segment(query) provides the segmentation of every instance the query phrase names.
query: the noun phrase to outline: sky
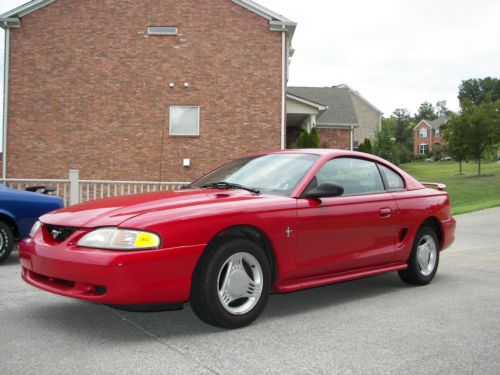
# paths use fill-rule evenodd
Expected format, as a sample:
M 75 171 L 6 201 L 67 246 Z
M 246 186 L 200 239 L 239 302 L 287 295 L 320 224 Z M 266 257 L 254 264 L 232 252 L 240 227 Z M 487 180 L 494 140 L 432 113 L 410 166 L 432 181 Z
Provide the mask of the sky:
M 469 78 L 500 77 L 500 0 L 341 0 L 256 0 L 262 5 L 298 23 L 293 43 L 296 52 L 291 62 L 289 86 L 330 86 L 347 83 L 388 116 L 397 108 L 406 108 L 414 114 L 422 102 L 429 101 L 434 104 L 438 101 L 446 100 L 450 110 L 458 110 L 457 92 L 461 81 Z M 21 0 L 0 0 L 0 14 L 26 2 Z M 3 29 L 0 33 L 0 51 L 3 56 Z M 3 80 L 3 58 L 0 64 L 0 80 Z

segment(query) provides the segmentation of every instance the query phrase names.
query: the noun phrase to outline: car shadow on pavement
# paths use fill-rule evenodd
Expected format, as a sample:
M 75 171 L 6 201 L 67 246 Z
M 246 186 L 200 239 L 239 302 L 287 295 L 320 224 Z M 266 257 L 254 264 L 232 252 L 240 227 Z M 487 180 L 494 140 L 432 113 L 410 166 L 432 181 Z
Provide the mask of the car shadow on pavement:
M 225 330 L 209 326 L 199 320 L 187 304 L 183 310 L 177 311 L 142 313 L 121 311 L 106 306 L 68 299 L 51 295 L 51 301 L 32 305 L 29 311 L 30 318 L 33 324 L 39 325 L 53 332 L 54 330 L 80 336 L 81 340 L 86 340 L 98 338 L 107 342 L 126 341 L 157 340 L 166 342 L 170 339 L 199 335 L 229 332 Z M 295 316 L 326 308 L 330 308 L 366 299 L 372 299 L 383 298 L 383 294 L 402 293 L 407 287 L 399 279 L 396 273 L 390 273 L 369 278 L 321 287 L 288 294 L 274 294 L 270 296 L 269 302 L 262 316 L 253 325 L 268 325 L 276 319 L 291 319 Z M 252 325 L 243 330 L 252 330 Z

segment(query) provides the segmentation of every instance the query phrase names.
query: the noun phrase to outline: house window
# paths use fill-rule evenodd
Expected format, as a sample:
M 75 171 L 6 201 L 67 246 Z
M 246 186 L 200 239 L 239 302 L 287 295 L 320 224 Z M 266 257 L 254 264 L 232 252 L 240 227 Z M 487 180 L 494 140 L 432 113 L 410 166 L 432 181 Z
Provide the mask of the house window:
M 198 136 L 199 134 L 200 107 L 194 106 L 170 106 L 170 127 L 169 134 L 176 136 Z
M 428 145 L 426 144 L 420 144 L 419 147 L 419 154 L 422 155 L 426 154 L 426 153 L 428 150 Z
M 427 130 L 426 128 L 422 128 L 420 129 L 419 130 L 419 137 L 421 138 L 425 138 L 429 135 L 427 135 Z
M 148 35 L 177 35 L 178 31 L 177 27 L 166 27 L 150 26 L 152 27 L 148 27 Z
M 436 129 L 435 132 L 435 136 L 438 137 L 440 136 L 440 129 Z

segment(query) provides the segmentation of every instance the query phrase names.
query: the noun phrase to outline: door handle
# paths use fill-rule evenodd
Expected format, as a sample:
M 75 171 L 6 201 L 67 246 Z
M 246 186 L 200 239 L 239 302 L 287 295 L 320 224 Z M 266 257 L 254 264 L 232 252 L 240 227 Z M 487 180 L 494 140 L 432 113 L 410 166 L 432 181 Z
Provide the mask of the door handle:
M 381 217 L 384 218 L 390 217 L 392 215 L 393 211 L 391 208 L 381 208 L 379 212 Z

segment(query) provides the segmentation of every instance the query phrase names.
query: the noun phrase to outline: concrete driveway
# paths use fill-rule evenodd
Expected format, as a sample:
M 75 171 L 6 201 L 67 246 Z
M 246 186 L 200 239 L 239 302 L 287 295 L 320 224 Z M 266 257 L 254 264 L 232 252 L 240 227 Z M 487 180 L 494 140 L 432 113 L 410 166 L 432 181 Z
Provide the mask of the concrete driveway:
M 7 374 L 205 374 L 439 374 L 500 374 L 500 208 L 457 216 L 458 230 L 456 243 L 442 254 L 440 268 L 433 283 L 424 287 L 410 287 L 402 284 L 396 273 L 284 295 L 272 295 L 263 316 L 252 325 L 241 330 L 227 331 L 208 326 L 197 319 L 189 307 L 182 311 L 155 313 L 130 313 L 56 296 L 30 287 L 21 281 L 17 253 L 0 268 L 0 374 Z

